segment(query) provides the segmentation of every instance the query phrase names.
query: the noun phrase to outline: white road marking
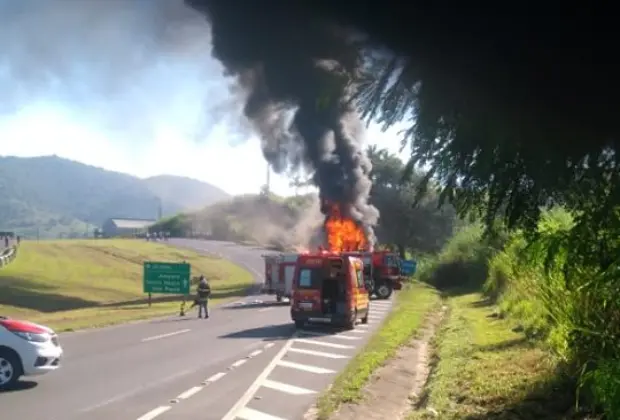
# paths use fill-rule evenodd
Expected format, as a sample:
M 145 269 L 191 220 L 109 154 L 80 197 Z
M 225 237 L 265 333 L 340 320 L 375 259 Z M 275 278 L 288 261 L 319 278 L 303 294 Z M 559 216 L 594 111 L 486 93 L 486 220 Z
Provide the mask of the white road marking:
M 263 312 L 268 311 L 273 309 L 273 307 L 269 307 L 265 308 L 262 308 L 257 311 L 259 312 Z
M 316 391 L 279 382 L 266 379 L 262 384 L 262 386 L 268 388 L 282 392 L 294 395 L 307 395 L 316 393 Z
M 247 359 L 240 359 L 231 365 L 231 366 L 236 368 L 239 367 L 247 362 Z
M 267 414 L 262 412 L 245 407 L 241 409 L 239 413 L 234 417 L 244 420 L 285 420 L 285 419 Z
M 269 343 L 265 345 L 264 348 L 267 349 L 268 349 L 274 346 L 276 344 L 274 343 Z
M 224 372 L 219 372 L 206 379 L 203 383 L 203 384 L 212 383 L 217 381 L 226 375 L 226 373 Z
M 149 337 L 142 339 L 141 342 L 146 342 L 165 338 L 181 334 L 186 333 L 191 331 L 191 329 L 182 329 L 184 330 L 180 330 L 173 332 Z
M 360 325 L 356 325 L 356 329 L 359 328 L 364 329 L 368 328 L 368 324 L 358 324 Z
M 203 387 L 201 386 L 195 386 L 180 394 L 176 398 L 180 400 L 187 399 L 194 395 L 203 389 Z
M 281 367 L 286 367 L 300 370 L 311 373 L 320 374 L 324 374 L 335 373 L 335 371 L 330 369 L 308 365 L 288 361 L 280 360 L 277 365 Z
M 259 355 L 264 351 L 262 350 L 256 350 L 251 353 L 250 353 L 248 357 L 251 358 L 252 358 Z
M 267 366 L 263 371 L 250 386 L 240 399 L 235 404 L 221 420 L 234 420 L 242 410 L 254 396 L 256 392 L 260 387 L 262 382 L 268 377 L 278 364 L 291 346 L 292 346 L 293 342 L 292 340 L 288 340 Z M 260 417 L 242 417 L 248 420 L 260 420 Z M 270 419 L 267 417 L 263 417 L 267 420 Z M 296 338 L 295 333 L 292 338 Z M 277 418 L 273 419 L 277 420 Z
M 302 335 L 315 336 L 320 337 L 331 338 L 335 338 L 347 340 L 357 340 L 361 338 L 359 337 L 347 336 L 348 335 L 340 334 L 326 334 L 310 331 L 302 330 L 298 332 Z
M 311 350 L 295 348 L 290 347 L 289 351 L 291 352 L 309 355 L 328 358 L 335 359 L 342 359 L 347 358 L 350 356 L 340 354 L 330 353 Z
M 366 331 L 360 330 L 356 328 L 357 329 L 349 331 L 349 333 L 361 334 L 365 334 L 368 332 Z
M 321 341 L 317 340 L 298 338 L 299 339 L 295 339 L 295 342 L 308 344 L 321 346 L 340 349 L 352 349 L 355 347 L 350 345 L 339 344 Z
M 171 409 L 171 407 L 169 406 L 161 406 L 149 412 L 137 419 L 138 420 L 151 420 Z

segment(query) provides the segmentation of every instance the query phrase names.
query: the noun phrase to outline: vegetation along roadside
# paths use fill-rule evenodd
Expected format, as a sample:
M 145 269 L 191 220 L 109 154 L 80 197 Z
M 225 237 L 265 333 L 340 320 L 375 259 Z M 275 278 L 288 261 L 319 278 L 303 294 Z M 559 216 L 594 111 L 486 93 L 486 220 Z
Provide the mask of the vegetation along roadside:
M 176 295 L 153 295 L 152 307 L 147 306 L 147 297 L 142 291 L 143 262 L 148 260 L 177 262 L 186 261 L 192 265 L 192 276 L 203 274 L 212 281 L 214 305 L 243 295 L 253 283 L 253 277 L 249 272 L 227 261 L 198 254 L 190 250 L 178 249 L 163 244 L 133 240 L 65 240 L 59 241 L 23 242 L 20 248 L 20 255 L 15 261 L 0 270 L 0 315 L 23 318 L 48 325 L 60 331 L 98 327 L 176 313 L 180 310 L 181 297 Z
M 612 299 L 614 284 L 605 282 L 600 273 L 582 266 L 579 277 L 566 271 L 574 268 L 576 261 L 566 264 L 569 233 L 574 227 L 573 216 L 562 208 L 555 208 L 544 212 L 533 236 L 518 230 L 508 231 L 499 226 L 485 236 L 481 226 L 472 225 L 460 230 L 436 257 L 420 265 L 419 279 L 443 289 L 446 296 L 450 314 L 436 341 L 436 363 L 421 404 L 413 409 L 411 419 L 438 417 L 444 419 L 620 419 L 620 390 L 618 365 L 618 300 Z

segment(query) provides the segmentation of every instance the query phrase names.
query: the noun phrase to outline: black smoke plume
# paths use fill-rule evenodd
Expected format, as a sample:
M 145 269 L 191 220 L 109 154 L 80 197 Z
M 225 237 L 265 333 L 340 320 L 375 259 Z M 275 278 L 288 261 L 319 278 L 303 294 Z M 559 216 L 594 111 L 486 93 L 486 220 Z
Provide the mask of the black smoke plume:
M 371 186 L 369 175 L 371 164 L 363 149 L 363 127 L 356 111 L 349 102 L 352 95 L 351 81 L 360 65 L 360 55 L 354 45 L 351 33 L 320 21 L 307 19 L 308 15 L 296 1 L 275 1 L 251 2 L 186 0 L 188 4 L 205 14 L 212 28 L 213 54 L 237 80 L 245 99 L 244 113 L 260 133 L 264 156 L 277 172 L 296 171 L 302 169 L 314 174 L 314 183 L 319 189 L 321 202 L 336 202 L 366 228 L 370 242 L 374 241 L 373 227 L 379 218 L 378 210 L 368 203 Z

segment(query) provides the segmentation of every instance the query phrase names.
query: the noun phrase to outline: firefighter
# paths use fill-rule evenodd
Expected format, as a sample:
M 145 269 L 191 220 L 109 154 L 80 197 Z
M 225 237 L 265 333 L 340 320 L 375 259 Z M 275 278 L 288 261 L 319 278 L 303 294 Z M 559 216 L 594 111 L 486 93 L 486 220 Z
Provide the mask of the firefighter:
M 201 274 L 199 281 L 197 289 L 197 297 L 196 301 L 199 307 L 198 312 L 198 317 L 202 319 L 202 314 L 204 309 L 204 315 L 205 319 L 209 318 L 208 304 L 208 300 L 211 292 L 210 286 L 205 276 Z

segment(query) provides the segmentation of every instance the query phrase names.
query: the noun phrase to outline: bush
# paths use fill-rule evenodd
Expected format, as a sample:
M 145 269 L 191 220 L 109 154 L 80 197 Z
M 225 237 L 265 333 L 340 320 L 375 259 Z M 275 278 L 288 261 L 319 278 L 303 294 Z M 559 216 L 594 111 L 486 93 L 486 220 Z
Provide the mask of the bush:
M 484 293 L 498 303 L 501 312 L 515 318 L 522 326 L 529 337 L 538 339 L 543 343 L 578 376 L 581 389 L 612 418 L 620 418 L 620 299 L 620 286 L 610 273 L 618 269 L 613 265 L 603 271 L 572 265 L 573 275 L 567 276 L 566 268 L 571 262 L 569 239 L 574 225 L 571 215 L 561 209 L 555 209 L 544 214 L 539 223 L 536 240 L 529 243 L 521 233 L 514 233 L 504 250 L 493 257 L 489 264 L 488 277 L 483 288 Z
M 488 264 L 491 258 L 503 244 L 505 240 L 502 231 L 485 236 L 483 227 L 479 224 L 473 224 L 461 228 L 448 242 L 436 258 L 423 260 L 419 263 L 418 274 L 419 279 L 440 289 L 462 288 L 473 289 L 479 289 L 483 284 L 486 278 L 488 270 Z

